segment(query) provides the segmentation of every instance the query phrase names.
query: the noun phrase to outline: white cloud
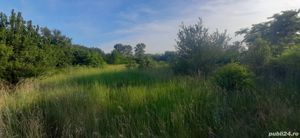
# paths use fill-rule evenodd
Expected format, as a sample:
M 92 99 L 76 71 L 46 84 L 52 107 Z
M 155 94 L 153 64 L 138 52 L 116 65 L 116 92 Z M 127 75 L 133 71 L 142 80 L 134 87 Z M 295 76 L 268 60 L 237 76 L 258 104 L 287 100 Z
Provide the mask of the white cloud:
M 271 16 L 284 10 L 287 10 L 300 8 L 300 0 L 214 0 L 204 3 L 202 2 L 192 1 L 190 5 L 181 9 L 175 13 L 173 17 L 166 19 L 158 20 L 147 23 L 139 24 L 135 26 L 114 32 L 112 34 L 126 36 L 124 38 L 101 44 L 101 48 L 108 52 L 112 50 L 114 43 L 127 43 L 133 45 L 137 43 L 142 42 L 146 43 L 147 47 L 147 52 L 152 53 L 160 53 L 166 50 L 174 50 L 176 35 L 180 25 L 182 21 L 186 24 L 192 24 L 197 22 L 199 16 L 203 18 L 204 24 L 212 30 L 218 28 L 221 30 L 227 29 L 231 36 L 234 37 L 234 32 L 240 29 L 240 28 L 249 27 L 253 24 L 265 21 Z

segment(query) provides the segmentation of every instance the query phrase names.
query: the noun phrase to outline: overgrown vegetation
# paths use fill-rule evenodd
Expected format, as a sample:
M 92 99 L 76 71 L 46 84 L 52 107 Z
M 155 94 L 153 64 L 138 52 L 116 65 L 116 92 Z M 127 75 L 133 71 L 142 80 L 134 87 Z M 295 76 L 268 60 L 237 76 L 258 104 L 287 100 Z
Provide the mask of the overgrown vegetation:
M 167 68 L 163 68 L 151 70 L 128 70 L 123 66 L 109 66 L 101 70 L 84 68 L 66 71 L 45 79 L 25 83 L 17 89 L 16 93 L 12 95 L 3 95 L 1 107 L 1 137 L 266 137 L 269 131 L 284 130 L 295 131 L 299 131 L 300 118 L 299 117 L 300 113 L 298 109 L 300 96 L 298 92 L 290 88 L 284 88 L 275 84 L 268 85 L 267 87 L 259 87 L 249 90 L 243 90 L 226 95 L 226 92 L 214 85 L 212 81 L 186 76 L 179 77 L 171 73 Z M 288 90 L 288 95 L 284 94 Z
M 253 84 L 254 82 L 252 73 L 245 67 L 235 63 L 230 63 L 232 64 L 228 64 L 222 67 L 217 70 L 214 76 L 214 80 L 218 86 L 228 91 L 234 91 L 232 92 L 239 90 L 246 90 L 251 88 L 255 84 Z
M 19 82 L 22 79 L 41 75 L 46 71 L 50 69 L 57 68 L 61 68 L 69 66 L 83 65 L 97 67 L 102 67 L 105 63 L 103 59 L 103 53 L 100 49 L 94 48 L 88 48 L 81 46 L 74 45 L 71 43 L 71 39 L 61 34 L 60 30 L 50 30 L 46 27 L 40 27 L 37 25 L 33 25 L 31 20 L 28 21 L 24 20 L 20 12 L 16 13 L 13 9 L 10 16 L 8 16 L 1 12 L 0 15 L 0 63 L 0 78 L 14 84 Z
M 142 43 L 137 44 L 133 49 L 131 45 L 116 44 L 113 51 L 107 54 L 96 48 L 88 48 L 72 44 L 70 39 L 64 36 L 58 30 L 50 31 L 49 29 L 32 26 L 30 22 L 25 23 L 20 14 L 12 13 L 9 19 L 2 13 L 0 17 L 1 23 L 0 30 L 0 78 L 13 83 L 20 82 L 12 87 L 6 82 L 0 81 L 0 137 L 165 137 L 267 137 L 269 132 L 284 131 L 299 132 L 300 124 L 300 85 L 300 23 L 299 10 L 290 10 L 275 15 L 267 22 L 256 24 L 249 29 L 242 29 L 236 33 L 244 35 L 244 41 L 231 43 L 226 31 L 222 32 L 216 31 L 212 33 L 204 26 L 201 19 L 194 25 L 182 25 L 178 34 L 176 51 L 170 51 L 163 54 L 145 54 L 146 45 Z M 40 73 L 49 70 L 49 68 L 61 68 L 52 73 L 40 77 Z M 20 78 L 36 76 L 37 77 L 19 82 Z M 101 69 L 92 67 L 102 67 L 105 63 L 112 64 Z M 63 68 L 67 66 L 77 66 L 70 68 Z

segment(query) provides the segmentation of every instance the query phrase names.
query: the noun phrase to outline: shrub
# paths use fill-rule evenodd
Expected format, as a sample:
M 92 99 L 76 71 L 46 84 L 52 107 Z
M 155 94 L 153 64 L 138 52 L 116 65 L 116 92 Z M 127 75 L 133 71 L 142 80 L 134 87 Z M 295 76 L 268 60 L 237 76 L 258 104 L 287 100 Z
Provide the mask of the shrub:
M 251 72 L 245 67 L 236 63 L 231 63 L 221 67 L 215 72 L 214 79 L 217 85 L 223 89 L 227 90 L 228 91 L 242 90 L 250 88 L 252 85 L 253 87 L 253 76 Z
M 150 56 L 146 56 L 140 59 L 137 59 L 138 67 L 141 69 L 147 69 L 155 67 L 155 62 Z
M 284 79 L 282 80 L 288 79 L 300 80 L 300 72 L 299 74 L 300 68 L 300 46 L 294 46 L 294 47 L 287 49 L 278 57 L 273 59 L 268 67 L 267 73 L 271 74 L 271 76 L 276 78 L 279 79 Z
M 138 67 L 138 63 L 137 65 L 136 61 L 137 60 L 132 59 L 128 60 L 128 63 L 126 64 L 126 68 L 131 69 Z
M 257 74 L 261 72 L 261 70 L 264 66 L 268 64 L 271 58 L 271 50 L 269 45 L 268 42 L 260 38 L 257 38 L 254 43 L 250 45 L 248 51 L 242 54 L 241 59 L 241 63 L 248 65 L 251 69 L 255 71 Z

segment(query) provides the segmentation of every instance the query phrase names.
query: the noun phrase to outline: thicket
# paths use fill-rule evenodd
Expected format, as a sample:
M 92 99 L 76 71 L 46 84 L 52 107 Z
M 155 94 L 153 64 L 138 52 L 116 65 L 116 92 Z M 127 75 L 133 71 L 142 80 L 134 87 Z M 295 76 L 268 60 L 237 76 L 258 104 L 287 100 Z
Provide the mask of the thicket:
M 230 39 L 225 31 L 223 32 L 216 31 L 212 33 L 204 26 L 201 19 L 197 24 L 188 26 L 182 25 L 178 34 L 175 59 L 173 63 L 173 70 L 178 73 L 185 74 L 197 74 L 203 76 L 207 76 L 215 72 L 220 67 L 229 63 L 238 63 L 252 70 L 258 78 L 262 78 L 268 81 L 291 82 L 292 80 L 295 84 L 300 82 L 299 76 L 300 68 L 299 58 L 300 54 L 299 48 L 300 42 L 300 19 L 299 14 L 300 10 L 289 10 L 272 16 L 269 21 L 253 25 L 251 28 L 242 29 L 235 34 L 240 35 L 244 35 L 244 41 L 229 44 Z M 224 67 L 222 70 L 226 70 L 223 75 L 230 73 L 235 68 L 230 68 L 232 64 Z M 218 81 L 223 82 L 232 79 L 230 74 L 226 77 Z M 222 87 L 231 89 L 231 87 L 223 86 Z M 239 83 L 238 78 L 235 83 Z
M 33 25 L 31 20 L 28 21 L 24 20 L 20 12 L 16 13 L 13 9 L 9 17 L 7 15 L 1 12 L 0 15 L 0 79 L 7 81 L 11 83 L 15 83 L 19 82 L 22 78 L 26 78 L 40 75 L 51 68 L 59 68 L 69 66 L 85 65 L 88 66 L 99 67 L 104 66 L 103 53 L 100 49 L 94 48 L 89 48 L 81 46 L 73 45 L 70 38 L 64 35 L 58 30 L 51 30 L 46 27 L 41 27 L 37 25 Z

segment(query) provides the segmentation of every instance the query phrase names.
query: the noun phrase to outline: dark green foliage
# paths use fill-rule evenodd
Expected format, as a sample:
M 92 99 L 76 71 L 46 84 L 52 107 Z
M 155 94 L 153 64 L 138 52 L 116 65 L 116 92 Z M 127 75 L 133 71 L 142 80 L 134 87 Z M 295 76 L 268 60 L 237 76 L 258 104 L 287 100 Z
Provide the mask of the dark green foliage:
M 101 50 L 97 50 L 97 48 L 90 49 L 83 46 L 74 46 L 72 50 L 73 50 L 73 57 L 74 55 L 73 63 L 71 64 L 76 65 L 82 65 L 95 67 L 99 67 L 103 66 L 104 62 L 103 57 L 102 59 L 102 54 Z
M 139 66 L 137 65 L 139 64 L 137 64 L 135 59 L 133 58 L 131 59 L 129 59 L 127 64 L 126 65 L 127 68 L 129 69 L 133 69 Z
M 138 67 L 142 69 L 146 69 L 153 68 L 155 65 L 155 61 L 149 56 L 145 56 L 142 58 L 137 60 L 139 61 L 136 63 L 138 63 Z
M 256 74 L 257 76 L 277 82 L 284 83 L 288 82 L 293 85 L 300 78 L 299 73 L 298 65 L 299 53 L 298 46 L 300 43 L 300 19 L 299 14 L 300 10 L 288 10 L 272 16 L 270 21 L 257 24 L 253 25 L 250 29 L 243 29 L 235 33 L 240 34 L 244 34 L 244 42 L 246 42 L 248 49 L 241 54 L 241 63 L 248 65 Z
M 271 54 L 271 50 L 267 42 L 267 41 L 262 40 L 261 38 L 257 38 L 249 47 L 248 51 L 245 51 L 241 56 L 241 62 L 244 64 L 248 65 L 251 69 L 255 70 L 255 72 L 259 72 L 264 66 L 268 64 L 270 60 L 272 55 Z
M 176 52 L 174 51 L 165 51 L 164 54 L 157 54 L 151 55 L 154 60 L 160 62 L 158 61 L 162 61 L 170 63 L 174 61 L 176 56 Z
M 217 31 L 211 34 L 209 33 L 208 28 L 204 27 L 201 18 L 198 23 L 192 26 L 188 26 L 182 25 L 180 30 L 178 34 L 177 47 L 176 45 L 177 51 L 177 57 L 176 61 L 174 65 L 174 70 L 179 73 L 186 73 L 191 74 L 195 73 L 200 74 L 206 74 L 213 70 L 218 64 L 220 62 L 221 56 L 225 50 L 226 47 L 228 47 L 228 42 L 230 39 L 226 32 L 220 33 Z
M 221 64 L 226 64 L 234 62 L 236 62 L 240 61 L 240 53 L 244 51 L 244 47 L 242 46 L 241 42 L 235 42 L 231 45 L 227 45 L 229 46 L 225 48 L 222 54 L 222 56 L 218 63 Z
M 132 55 L 132 47 L 129 45 L 125 45 L 118 43 L 120 44 L 116 44 L 114 47 L 114 51 L 115 50 L 123 56 L 126 57 L 131 57 Z
M 121 56 L 123 55 L 116 50 L 114 50 L 109 54 L 107 56 L 107 62 L 111 64 L 122 64 L 126 63 L 125 57 L 123 56 Z
M 41 74 L 50 68 L 63 67 L 74 65 L 101 66 L 104 62 L 103 57 L 102 59 L 103 54 L 98 50 L 86 48 L 82 48 L 74 52 L 75 47 L 71 44 L 71 39 L 61 34 L 60 30 L 56 30 L 50 31 L 47 27 L 41 28 L 38 26 L 33 25 L 31 21 L 25 21 L 22 16 L 20 12 L 16 13 L 13 9 L 9 17 L 4 14 L 5 13 L 0 13 L 0 61 L 1 61 L 0 68 L 0 79 L 8 81 L 12 83 L 17 83 L 20 79 L 30 77 L 37 76 Z
M 284 50 L 284 46 L 289 45 L 293 45 L 299 43 L 299 36 L 298 32 L 300 31 L 300 19 L 299 14 L 300 10 L 287 10 L 289 11 L 284 11 L 280 14 L 276 14 L 272 16 L 270 21 L 257 24 L 254 24 L 250 29 L 246 28 L 247 29 L 241 29 L 240 31 L 236 32 L 237 35 L 242 34 L 244 34 L 244 41 L 248 43 L 254 43 L 257 38 L 261 38 L 267 41 L 271 44 L 272 51 L 274 55 L 280 55 L 280 53 Z
M 155 66 L 155 62 L 151 56 L 150 55 L 146 55 L 145 52 L 146 45 L 144 43 L 140 43 L 136 45 L 135 50 L 135 57 L 136 63 L 137 63 L 139 68 L 142 69 L 146 69 L 153 68 Z
M 14 53 L 13 52 L 12 48 L 5 46 L 7 45 L 1 44 L 0 45 L 0 64 L 1 62 L 0 71 L 0 78 L 3 78 L 5 75 L 6 69 L 10 66 L 9 61 L 9 57 L 12 57 L 10 56 Z
M 217 85 L 226 90 L 229 91 L 243 90 L 251 88 L 254 84 L 253 83 L 253 76 L 251 72 L 245 67 L 236 63 L 231 63 L 219 68 L 215 73 L 214 75 L 214 79 Z
M 120 43 L 119 43 L 114 46 L 114 50 L 109 54 L 106 55 L 106 59 L 108 63 L 113 64 L 127 64 L 132 62 L 131 60 L 133 59 L 133 55 L 132 48 L 130 45 L 124 45 Z
M 146 45 L 144 43 L 140 43 L 136 45 L 135 50 L 135 57 L 139 58 L 143 58 L 145 55 L 145 51 Z
M 265 73 L 269 75 L 271 74 L 271 76 L 276 78 L 282 81 L 293 81 L 290 83 L 295 83 L 300 82 L 300 47 L 299 45 L 297 46 L 293 46 L 295 47 L 286 50 L 278 57 L 273 59 L 270 64 L 266 67 L 266 71 Z

